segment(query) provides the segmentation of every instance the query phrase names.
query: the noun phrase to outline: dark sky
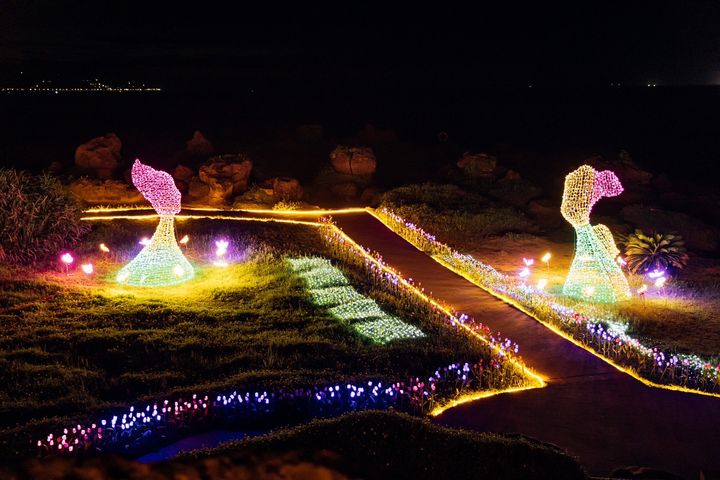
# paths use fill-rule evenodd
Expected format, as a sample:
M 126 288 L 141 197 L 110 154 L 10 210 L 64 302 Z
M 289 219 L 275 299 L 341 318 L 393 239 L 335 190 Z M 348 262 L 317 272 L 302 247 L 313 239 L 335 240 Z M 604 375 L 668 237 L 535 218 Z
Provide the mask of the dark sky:
M 237 81 L 364 82 L 427 85 L 606 85 L 612 82 L 673 84 L 720 83 L 720 1 L 576 1 L 569 5 L 553 5 L 549 2 L 472 2 L 473 8 L 445 1 L 391 7 L 364 2 L 335 2 L 335 7 L 313 2 L 294 2 L 290 7 L 281 3 L 234 1 L 231 8 L 212 1 L 181 2 L 125 1 L 0 0 L 0 67 L 10 80 L 19 71 L 54 78 L 91 75 L 183 85 L 212 81 L 230 84 Z

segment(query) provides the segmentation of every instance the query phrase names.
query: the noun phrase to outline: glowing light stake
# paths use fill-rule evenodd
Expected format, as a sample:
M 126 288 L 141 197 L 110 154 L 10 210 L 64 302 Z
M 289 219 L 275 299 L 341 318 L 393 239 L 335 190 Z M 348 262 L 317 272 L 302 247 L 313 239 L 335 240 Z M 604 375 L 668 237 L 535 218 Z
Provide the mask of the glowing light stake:
M 648 273 L 648 277 L 649 277 L 652 279 L 656 279 L 665 275 L 665 271 L 656 269 Z
M 534 263 L 534 259 L 530 258 L 523 258 L 523 260 L 524 264 L 528 267 L 533 265 Z
M 218 257 L 222 257 L 226 254 L 228 246 L 229 246 L 229 242 L 225 240 L 219 240 L 215 242 L 216 248 L 216 249 L 215 255 Z
M 74 258 L 71 254 L 66 252 L 67 253 L 62 254 L 60 258 L 61 262 L 64 264 L 66 273 L 68 272 L 69 268 L 70 265 L 74 262 Z
M 526 267 L 519 272 L 519 273 L 520 278 L 524 279 L 527 278 L 531 274 L 529 269 Z
M 610 231 L 605 225 L 599 224 L 594 226 L 590 225 L 590 213 L 594 204 L 603 197 L 617 196 L 624 190 L 615 174 L 609 170 L 598 172 L 586 164 L 566 176 L 561 207 L 562 216 L 576 229 L 576 238 L 575 255 L 563 288 L 563 293 L 570 297 L 586 300 L 590 298 L 586 293 L 589 286 L 593 289 L 592 300 L 603 303 L 611 303 L 627 299 L 631 296 L 629 285 L 619 265 L 615 260 L 619 253 Z
M 175 185 L 173 179 L 168 173 L 156 170 L 136 160 L 132 168 L 132 179 L 135 186 L 151 204 L 161 218 L 152 237 L 137 256 L 119 271 L 116 278 L 117 282 L 134 286 L 166 286 L 182 283 L 194 277 L 194 269 L 182 253 L 176 240 L 174 224 L 174 215 L 180 211 L 181 194 Z
M 188 244 L 190 237 L 186 234 L 180 239 L 178 243 L 184 246 Z
M 546 265 L 546 269 L 549 269 L 549 262 L 552 256 L 550 252 L 546 252 L 541 258 L 541 261 Z
M 101 251 L 104 253 L 109 253 L 110 251 L 110 250 L 104 243 L 100 243 L 99 246 L 100 251 Z
M 544 278 L 542 278 L 538 280 L 537 284 L 537 288 L 538 290 L 542 290 L 547 286 L 548 280 Z
M 146 246 L 150 244 L 151 242 L 151 240 L 146 237 L 143 237 L 138 243 L 143 246 Z
M 221 267 L 227 267 L 228 264 L 224 257 L 227 252 L 227 249 L 230 243 L 226 240 L 219 240 L 215 242 L 216 248 L 215 254 L 218 259 L 212 263 L 216 266 Z
M 93 274 L 94 270 L 93 264 L 89 263 L 85 264 L 82 264 L 81 267 L 82 271 L 86 274 L 89 275 Z

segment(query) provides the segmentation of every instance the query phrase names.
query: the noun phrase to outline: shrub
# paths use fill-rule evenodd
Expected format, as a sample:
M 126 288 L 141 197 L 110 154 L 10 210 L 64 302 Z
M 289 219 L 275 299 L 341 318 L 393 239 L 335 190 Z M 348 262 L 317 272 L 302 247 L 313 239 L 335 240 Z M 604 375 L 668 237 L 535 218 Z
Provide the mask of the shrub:
M 386 192 L 383 196 L 380 206 L 388 208 L 397 214 L 437 234 L 444 243 L 455 245 L 471 245 L 489 236 L 500 235 L 510 232 L 532 233 L 538 229 L 518 208 L 493 202 L 479 194 L 466 191 L 455 185 L 426 183 L 403 186 Z
M 302 204 L 301 202 L 289 201 L 281 200 L 273 205 L 272 210 L 300 210 Z
M 0 259 L 12 263 L 30 263 L 44 259 L 64 248 L 68 248 L 74 245 L 89 228 L 79 220 L 81 210 L 76 200 L 67 192 L 56 178 L 46 174 L 35 176 L 28 173 L 11 169 L 0 169 Z
M 671 269 L 680 270 L 686 266 L 688 258 L 682 237 L 676 234 L 653 233 L 648 235 L 641 230 L 637 230 L 622 241 L 625 248 L 625 259 L 631 272 L 636 273 L 643 273 L 655 269 Z
M 227 443 L 214 450 L 201 450 L 185 454 L 173 463 L 190 464 L 211 458 L 225 457 L 232 462 L 242 464 L 261 455 L 276 455 L 294 451 L 335 451 L 339 469 L 353 478 L 432 479 L 504 479 L 527 478 L 580 479 L 587 478 L 581 466 L 565 452 L 556 446 L 518 435 L 500 435 L 443 427 L 404 414 L 376 411 L 348 413 L 333 419 L 316 420 L 304 425 L 278 430 L 265 435 Z

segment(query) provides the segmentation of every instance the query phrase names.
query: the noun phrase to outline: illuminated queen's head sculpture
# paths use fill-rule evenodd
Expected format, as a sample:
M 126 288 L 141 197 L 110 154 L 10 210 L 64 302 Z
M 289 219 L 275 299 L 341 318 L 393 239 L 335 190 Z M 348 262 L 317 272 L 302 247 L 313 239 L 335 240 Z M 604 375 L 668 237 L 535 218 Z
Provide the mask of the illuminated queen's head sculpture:
M 181 195 L 169 173 L 156 170 L 136 160 L 132 168 L 132 181 L 135 186 L 151 204 L 161 219 L 151 240 L 134 259 L 118 272 L 116 279 L 119 283 L 137 286 L 164 286 L 177 284 L 191 279 L 194 275 L 194 270 L 179 248 L 175 237 L 174 216 L 181 210 Z
M 610 231 L 605 225 L 599 224 L 594 226 L 590 226 L 590 213 L 594 204 L 603 197 L 617 196 L 622 193 L 623 188 L 617 176 L 608 170 L 598 172 L 590 166 L 583 165 L 566 176 L 561 207 L 562 216 L 576 229 L 576 239 L 575 254 L 562 292 L 568 296 L 580 299 L 605 303 L 613 303 L 630 297 L 629 285 L 616 259 L 619 253 Z

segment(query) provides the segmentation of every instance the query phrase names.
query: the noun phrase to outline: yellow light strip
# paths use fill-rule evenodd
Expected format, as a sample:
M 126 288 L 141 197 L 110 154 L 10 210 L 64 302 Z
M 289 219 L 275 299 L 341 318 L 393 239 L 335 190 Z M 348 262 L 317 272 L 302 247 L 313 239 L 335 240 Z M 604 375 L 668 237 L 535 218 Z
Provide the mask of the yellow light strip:
M 182 209 L 188 211 L 203 211 L 226 212 L 243 212 L 260 214 L 302 216 L 314 216 L 335 215 L 357 213 L 362 213 L 368 210 L 364 207 L 360 207 L 336 209 L 287 210 L 271 209 L 235 209 L 211 207 L 196 207 L 188 206 Z M 141 205 L 137 206 L 105 207 L 94 207 L 83 211 L 83 213 L 111 213 L 137 211 L 150 210 L 154 210 L 149 206 Z
M 200 219 L 221 220 L 246 221 L 272 222 L 304 225 L 318 227 L 323 226 L 319 222 L 300 220 L 278 218 L 258 217 L 243 217 L 220 215 L 184 215 L 180 214 L 173 217 L 178 220 L 196 220 Z M 123 215 L 101 216 L 96 216 L 80 217 L 84 221 L 102 221 L 117 220 L 121 219 L 126 220 L 149 220 L 158 218 L 157 214 L 149 215 Z
M 437 416 L 449 409 L 466 403 L 502 394 L 519 392 L 522 391 L 532 390 L 539 387 L 533 386 L 524 386 L 520 387 L 515 387 L 502 390 L 489 390 L 466 394 L 461 396 L 433 409 L 429 414 L 432 416 Z
M 92 213 L 115 212 L 129 211 L 140 210 L 153 210 L 152 206 L 139 205 L 141 206 L 130 206 L 108 207 L 94 207 L 84 210 L 83 213 Z
M 649 387 L 658 388 L 720 398 L 720 394 L 690 388 L 677 385 L 660 384 L 644 378 L 632 369 L 627 367 L 621 366 L 611 359 L 602 355 L 590 347 L 583 344 L 565 332 L 551 324 L 543 320 L 533 313 L 528 310 L 514 299 L 498 293 L 486 287 L 478 282 L 466 273 L 454 267 L 435 255 L 427 255 L 441 265 L 472 283 L 493 296 L 512 306 L 537 321 L 553 332 L 604 361 L 620 371 L 639 381 Z M 371 209 L 367 211 L 380 221 L 388 228 L 394 231 L 388 223 L 386 222 Z M 407 239 L 405 239 L 420 251 L 423 251 Z
M 320 215 L 318 216 L 358 213 L 362 213 L 366 212 L 366 207 L 358 207 L 356 208 L 330 209 L 304 210 L 284 210 L 262 209 L 246 209 L 236 210 L 240 211 L 252 213 L 270 214 L 289 215 Z

